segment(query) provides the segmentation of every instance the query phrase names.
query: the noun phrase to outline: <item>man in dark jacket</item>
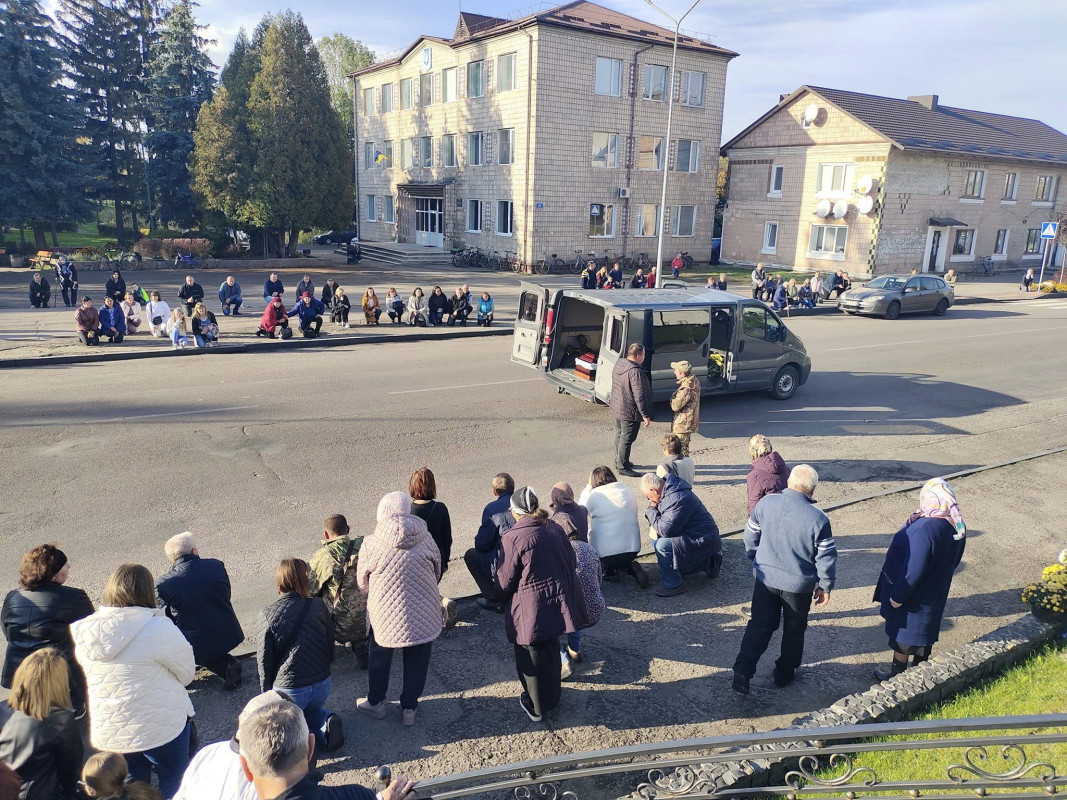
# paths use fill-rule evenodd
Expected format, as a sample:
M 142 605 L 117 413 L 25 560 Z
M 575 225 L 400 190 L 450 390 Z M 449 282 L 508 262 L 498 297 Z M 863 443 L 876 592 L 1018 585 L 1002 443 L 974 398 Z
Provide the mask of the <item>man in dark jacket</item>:
M 827 605 L 835 582 L 837 552 L 829 520 L 814 504 L 813 495 L 818 482 L 818 474 L 811 466 L 803 464 L 792 468 L 785 492 L 765 496 L 756 506 L 746 525 L 744 539 L 747 555 L 753 561 L 754 585 L 750 618 L 734 665 L 733 689 L 747 695 L 751 677 L 779 624 L 783 624 L 781 652 L 773 673 L 775 686 L 784 687 L 791 683 L 802 660 L 807 620 L 811 605 Z
M 641 478 L 640 489 L 651 505 L 646 511 L 663 585 L 655 591 L 659 597 L 671 597 L 685 592 L 682 582 L 683 575 L 704 572 L 713 577 L 717 574 L 721 559 L 721 544 L 718 527 L 712 516 L 692 490 L 691 486 L 675 474 L 669 474 L 664 478 L 655 473 L 648 473 Z
M 646 429 L 650 424 L 653 411 L 651 379 L 642 366 L 645 359 L 645 347 L 636 343 L 629 346 L 626 357 L 617 360 L 612 371 L 612 387 L 609 398 L 609 409 L 614 419 L 615 429 L 615 463 L 617 473 L 631 477 L 639 477 L 630 460 L 631 447 L 637 437 L 642 421 Z
M 35 309 L 43 308 L 47 308 L 50 299 L 51 287 L 49 283 L 42 273 L 36 272 L 32 278 L 29 287 L 29 296 L 31 307 Z
M 264 302 L 269 304 L 274 295 L 282 296 L 284 293 L 284 285 L 277 273 L 271 273 L 268 278 L 264 283 L 263 292 L 263 296 Z
M 589 262 L 586 269 L 582 272 L 581 285 L 581 289 L 597 289 L 597 268 L 594 262 Z
M 515 488 L 513 479 L 508 473 L 499 473 L 492 480 L 491 488 L 494 498 L 483 510 L 480 525 L 475 538 L 474 547 L 466 551 L 464 558 L 467 567 L 478 587 L 481 595 L 478 599 L 479 606 L 503 614 L 500 590 L 495 577 L 498 552 L 502 535 L 510 528 L 514 520 L 509 511 L 511 498 Z
M 322 314 L 326 312 L 325 304 L 315 298 L 311 292 L 305 291 L 295 305 L 288 313 L 289 317 L 298 317 L 300 331 L 305 338 L 314 338 L 318 336 L 323 323 Z
M 192 646 L 197 664 L 224 678 L 224 690 L 231 690 L 240 685 L 242 678 L 241 663 L 229 653 L 244 640 L 244 635 L 231 603 L 231 586 L 224 563 L 220 560 L 200 558 L 192 535 L 186 532 L 170 538 L 165 545 L 165 553 L 173 565 L 170 571 L 156 579 L 156 590 L 162 607 Z
M 188 275 L 179 290 L 178 295 L 185 307 L 185 312 L 187 317 L 192 317 L 195 305 L 203 300 L 204 296 L 204 290 L 202 286 L 197 283 L 192 275 Z
M 321 290 L 320 299 L 323 304 L 327 306 L 331 305 L 338 285 L 333 278 L 328 278 L 325 282 Z
M 749 453 L 752 460 L 752 466 L 746 478 L 748 507 L 748 512 L 750 516 L 759 500 L 768 494 L 778 494 L 786 488 L 789 474 L 789 468 L 779 454 L 775 452 L 769 439 L 761 434 L 756 434 L 749 440 Z

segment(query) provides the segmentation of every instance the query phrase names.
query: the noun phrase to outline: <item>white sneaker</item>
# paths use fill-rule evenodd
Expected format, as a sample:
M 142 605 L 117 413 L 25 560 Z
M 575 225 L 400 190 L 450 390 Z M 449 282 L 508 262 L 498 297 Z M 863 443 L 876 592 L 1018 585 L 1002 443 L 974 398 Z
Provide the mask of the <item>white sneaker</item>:
M 385 719 L 387 712 L 384 700 L 377 704 L 371 704 L 365 697 L 357 703 L 357 711 L 378 720 Z
M 573 676 L 573 664 L 569 658 L 562 662 L 561 669 L 561 680 L 567 680 Z
M 403 726 L 409 727 L 414 726 L 416 719 L 416 709 L 402 709 Z
M 346 322 L 347 323 L 344 323 L 343 327 L 346 329 L 350 328 L 350 324 Z

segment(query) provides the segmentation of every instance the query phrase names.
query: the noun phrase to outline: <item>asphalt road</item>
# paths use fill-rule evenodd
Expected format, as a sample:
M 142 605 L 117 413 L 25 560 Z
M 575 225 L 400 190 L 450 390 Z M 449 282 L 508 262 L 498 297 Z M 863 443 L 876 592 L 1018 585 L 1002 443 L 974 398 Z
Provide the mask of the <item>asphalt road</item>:
M 194 359 L 157 360 L 6 371 L 0 389 L 4 446 L 0 550 L 10 587 L 22 553 L 35 543 L 57 540 L 72 558 L 73 581 L 97 600 L 109 571 L 127 560 L 165 571 L 162 543 L 175 532 L 193 530 L 203 554 L 223 558 L 230 569 L 238 612 L 250 636 L 259 610 L 273 599 L 273 569 L 282 557 L 313 553 L 324 516 L 342 511 L 358 533 L 370 533 L 379 496 L 405 486 L 413 468 L 430 465 L 453 520 L 455 544 L 443 591 L 457 597 L 474 590 L 460 560 L 472 537 L 493 473 L 504 470 L 544 493 L 561 478 L 580 489 L 593 466 L 611 462 L 611 422 L 606 410 L 559 394 L 533 371 L 509 362 L 510 340 L 497 338 Z M 366 679 L 344 658 L 335 669 L 334 705 L 344 713 L 351 744 L 328 766 L 331 781 L 368 778 L 368 768 L 388 760 L 422 777 L 573 750 L 776 725 L 869 683 L 867 664 L 883 659 L 884 642 L 868 599 L 883 549 L 916 500 L 898 495 L 837 512 L 832 517 L 843 554 L 840 591 L 813 627 L 809 661 L 819 665 L 795 688 L 779 693 L 760 684 L 748 702 L 732 697 L 725 677 L 741 637 L 736 608 L 747 599 L 751 583 L 736 542 L 729 544 L 723 576 L 675 600 L 664 601 L 625 584 L 606 587 L 611 613 L 589 636 L 591 659 L 549 729 L 532 728 L 515 706 L 516 682 L 499 619 L 464 603 L 459 627 L 441 637 L 418 727 L 406 732 L 395 719 L 373 724 L 352 714 Z M 1067 444 L 1063 390 L 1067 343 L 1067 301 L 961 306 L 940 319 L 874 320 L 833 315 L 790 320 L 814 358 L 812 377 L 790 402 L 780 403 L 756 394 L 705 401 L 695 447 L 699 493 L 724 529 L 743 523 L 748 436 L 764 431 L 789 463 L 812 462 L 822 475 L 818 500 L 844 499 Z M 1021 612 L 1015 590 L 1060 550 L 1064 456 L 964 479 L 961 501 L 974 531 L 954 596 L 977 599 L 972 608 L 951 607 L 945 642 L 956 644 L 992 629 Z M 241 703 L 254 687 L 224 697 L 213 680 L 198 680 L 193 686 L 204 741 L 229 735 Z M 654 465 L 670 410 L 661 405 L 653 431 L 641 433 L 633 455 L 638 464 Z

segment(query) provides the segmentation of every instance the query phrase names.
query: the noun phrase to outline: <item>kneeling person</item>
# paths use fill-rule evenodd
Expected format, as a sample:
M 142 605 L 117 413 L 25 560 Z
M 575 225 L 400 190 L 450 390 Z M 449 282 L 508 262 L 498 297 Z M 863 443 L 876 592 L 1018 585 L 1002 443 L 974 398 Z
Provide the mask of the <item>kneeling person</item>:
M 291 317 L 297 317 L 299 321 L 299 330 L 305 338 L 314 338 L 319 335 L 323 322 L 322 314 L 326 311 L 325 305 L 319 300 L 313 297 L 311 292 L 305 291 L 297 303 L 287 314 Z
M 713 518 L 685 481 L 673 474 L 664 479 L 653 473 L 642 476 L 640 490 L 649 501 L 646 517 L 651 527 L 650 534 L 659 564 L 662 586 L 655 593 L 662 597 L 675 596 L 685 591 L 682 585 L 682 575 L 703 571 L 712 577 L 717 576 L 721 561 L 721 543 L 718 528 Z

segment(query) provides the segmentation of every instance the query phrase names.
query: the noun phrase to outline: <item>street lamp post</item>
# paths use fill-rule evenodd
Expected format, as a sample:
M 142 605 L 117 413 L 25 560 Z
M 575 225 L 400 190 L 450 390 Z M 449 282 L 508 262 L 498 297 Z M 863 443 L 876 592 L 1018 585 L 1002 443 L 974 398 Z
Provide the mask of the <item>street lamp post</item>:
M 677 20 L 650 0 L 645 1 L 676 25 L 675 29 L 671 65 L 668 77 L 666 89 L 669 93 L 667 124 L 665 138 L 661 151 L 663 175 L 659 213 L 656 266 L 656 289 L 661 288 L 663 280 L 663 254 L 664 232 L 668 177 L 668 167 L 667 160 L 669 156 L 673 116 L 674 88 L 677 51 L 681 23 L 698 4 L 701 0 L 695 0 L 686 12 Z

